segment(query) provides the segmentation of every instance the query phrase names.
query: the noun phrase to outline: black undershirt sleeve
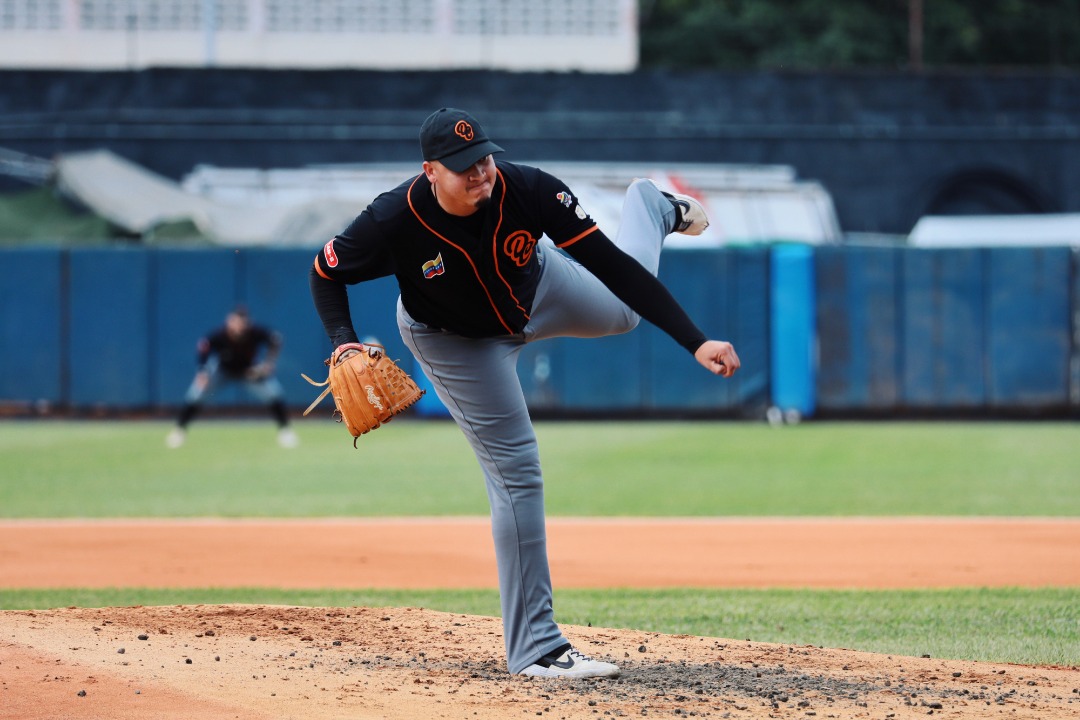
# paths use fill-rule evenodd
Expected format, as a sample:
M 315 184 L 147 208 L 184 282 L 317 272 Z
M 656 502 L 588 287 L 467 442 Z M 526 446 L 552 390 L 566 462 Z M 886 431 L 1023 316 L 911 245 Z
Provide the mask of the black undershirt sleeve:
M 314 305 L 334 348 L 346 343 L 358 342 L 351 318 L 347 287 L 344 283 L 323 278 L 312 266 L 309 272 L 309 285 Z
M 668 334 L 692 354 L 706 341 L 705 335 L 693 322 L 663 284 L 633 258 L 618 248 L 599 230 L 566 248 L 567 252 L 600 279 L 616 296 L 644 318 Z M 335 348 L 344 343 L 358 342 L 352 322 L 348 299 L 347 286 L 343 283 L 325 279 L 312 267 L 309 272 L 309 284 L 313 301 L 327 335 Z
M 620 249 L 599 230 L 564 248 L 569 254 L 597 277 L 621 300 L 642 317 L 668 334 L 692 354 L 706 341 L 706 337 L 690 318 L 663 284 L 631 256 Z

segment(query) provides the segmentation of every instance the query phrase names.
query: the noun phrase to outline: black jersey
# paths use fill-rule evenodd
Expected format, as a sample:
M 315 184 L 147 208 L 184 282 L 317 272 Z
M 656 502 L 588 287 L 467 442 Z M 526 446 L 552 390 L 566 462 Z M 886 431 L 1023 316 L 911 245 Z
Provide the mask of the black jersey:
M 488 337 L 520 333 L 527 326 L 541 270 L 535 246 L 544 234 L 592 273 L 629 307 L 666 332 L 692 354 L 706 338 L 662 284 L 639 263 L 612 243 L 561 180 L 534 167 L 498 162 L 491 203 L 469 217 L 454 216 L 441 209 L 425 175 L 418 175 L 376 198 L 345 231 L 328 242 L 317 255 L 309 276 L 313 298 L 328 335 L 335 346 L 356 340 L 344 285 L 395 274 L 405 309 L 417 321 L 468 337 Z
M 527 324 L 540 273 L 536 244 L 546 234 L 557 246 L 566 247 L 599 229 L 563 182 L 537 168 L 498 161 L 491 201 L 478 213 L 464 218 L 451 215 L 439 206 L 426 175 L 420 174 L 376 198 L 344 231 L 326 244 L 316 259 L 315 268 L 322 277 L 351 284 L 392 274 L 396 275 L 405 309 L 417 321 L 471 338 L 520 333 Z
M 224 327 L 217 330 L 200 339 L 197 343 L 197 361 L 200 368 L 204 367 L 211 355 L 217 355 L 220 369 L 230 377 L 242 377 L 255 363 L 261 348 L 272 350 L 280 347 L 282 343 L 281 335 L 275 331 L 253 324 L 237 337 L 232 337 Z

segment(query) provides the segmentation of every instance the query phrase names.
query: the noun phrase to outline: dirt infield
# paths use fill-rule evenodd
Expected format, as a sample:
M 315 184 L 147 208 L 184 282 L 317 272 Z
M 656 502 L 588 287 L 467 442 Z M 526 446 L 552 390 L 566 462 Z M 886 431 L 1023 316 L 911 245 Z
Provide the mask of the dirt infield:
M 473 718 L 480 720 L 524 716 L 560 718 L 649 717 L 778 718 L 1080 718 L 1080 670 L 950 661 L 566 625 L 567 635 L 587 652 L 620 663 L 625 674 L 617 681 L 542 681 L 510 676 L 504 671 L 499 620 L 414 609 L 308 608 L 233 605 L 0 611 L 0 718 L 195 718 L 312 718 Z M 549 544 L 556 587 L 903 587 L 1080 585 L 1080 520 L 943 520 L 937 519 L 597 521 L 555 519 L 549 523 Z M 5 587 L 209 587 L 354 588 L 495 587 L 494 561 L 486 518 L 442 520 L 0 522 L 0 582 Z

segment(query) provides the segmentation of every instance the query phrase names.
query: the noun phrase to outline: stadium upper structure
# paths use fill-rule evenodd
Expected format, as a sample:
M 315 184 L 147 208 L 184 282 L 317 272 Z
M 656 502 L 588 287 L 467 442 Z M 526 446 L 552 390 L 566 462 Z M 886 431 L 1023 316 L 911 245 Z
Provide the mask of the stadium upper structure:
M 427 69 L 490 69 L 528 71 L 630 72 L 638 65 L 637 0 L 245 0 L 16 0 L 0 3 L 0 68 L 107 69 L 204 66 L 290 68 Z

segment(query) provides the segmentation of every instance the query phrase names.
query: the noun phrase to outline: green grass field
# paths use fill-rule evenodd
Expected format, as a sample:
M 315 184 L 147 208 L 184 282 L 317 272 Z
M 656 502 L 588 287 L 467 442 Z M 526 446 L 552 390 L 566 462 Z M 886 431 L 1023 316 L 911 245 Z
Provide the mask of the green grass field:
M 1080 425 L 1065 423 L 811 423 L 774 429 L 762 424 L 722 422 L 539 423 L 550 516 L 1076 516 L 1080 515 Z M 167 422 L 7 421 L 0 424 L 0 518 L 116 517 L 243 517 L 485 515 L 486 498 L 472 454 L 454 426 L 444 422 L 402 420 L 360 440 L 356 451 L 342 427 L 327 421 L 304 421 L 296 426 L 303 445 L 295 450 L 278 449 L 270 421 L 203 421 L 193 425 L 187 446 L 174 452 L 164 448 Z M 556 591 L 557 620 L 568 623 L 943 657 L 1027 663 L 1080 664 L 1080 588 L 966 589 L 932 591 L 865 591 L 775 590 Z M 104 591 L 0 589 L 0 608 L 242 602 L 326 606 L 417 606 L 496 616 L 499 606 L 494 592 L 299 592 L 269 588 L 184 590 L 125 588 Z
M 1080 423 L 811 423 L 774 429 L 764 424 L 724 422 L 550 422 L 538 424 L 549 516 L 1080 516 Z M 269 420 L 234 422 L 210 420 L 193 424 L 186 446 L 173 452 L 164 447 L 165 422 L 0 422 L 0 517 L 262 517 L 487 515 L 484 486 L 470 449 L 452 424 L 440 421 L 399 421 L 360 439 L 355 450 L 345 429 L 329 420 L 297 423 L 302 445 L 293 451 L 277 448 Z

